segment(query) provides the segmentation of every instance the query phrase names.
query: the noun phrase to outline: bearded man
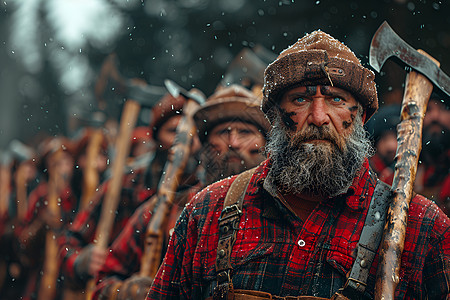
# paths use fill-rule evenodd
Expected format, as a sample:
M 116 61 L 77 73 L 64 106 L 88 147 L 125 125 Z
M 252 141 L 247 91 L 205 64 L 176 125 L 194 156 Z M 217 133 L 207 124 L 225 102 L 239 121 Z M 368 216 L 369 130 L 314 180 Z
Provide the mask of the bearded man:
M 149 127 L 156 148 L 152 154 L 152 149 L 148 148 L 151 159 L 144 164 L 125 173 L 122 182 L 118 207 L 111 234 L 109 244 L 117 237 L 136 209 L 155 193 L 170 148 L 174 140 L 177 126 L 182 116 L 182 111 L 185 101 L 184 97 L 173 98 L 168 92 L 151 110 L 152 120 Z M 97 228 L 103 205 L 103 200 L 107 192 L 108 186 L 111 182 L 110 178 L 101 184 L 97 191 L 90 201 L 89 206 L 79 211 L 71 225 L 59 239 L 61 267 L 64 275 L 65 292 L 68 298 L 73 294 L 83 294 L 87 282 L 97 276 L 100 269 L 105 262 L 109 252 L 94 243 Z M 199 147 L 198 139 L 193 139 L 198 141 L 193 146 L 197 151 Z
M 424 195 L 437 203 L 440 208 L 450 217 L 450 104 L 443 99 L 438 93 L 432 93 L 424 119 L 421 159 L 421 163 L 418 167 L 415 184 L 415 191 Z
M 191 187 L 190 194 L 185 191 L 178 193 L 175 201 L 178 205 L 173 205 L 167 227 L 164 231 L 168 242 L 169 235 L 187 200 L 203 187 L 218 180 L 257 166 L 265 157 L 260 150 L 266 143 L 265 137 L 270 125 L 259 108 L 262 100 L 245 88 L 238 85 L 232 85 L 220 89 L 207 99 L 206 103 L 197 110 L 193 116 L 203 148 L 201 156 L 202 158 L 198 172 L 202 174 L 196 176 L 204 179 L 203 185 Z M 146 202 L 137 209 L 118 237 L 112 244 L 105 264 L 101 270 L 95 293 L 92 299 L 141 299 L 145 297 L 152 282 L 152 278 L 135 274 L 140 270 L 142 256 L 146 242 L 146 230 L 152 218 L 151 200 Z
M 194 119 L 197 126 L 202 147 L 200 156 L 201 160 L 201 166 L 204 171 L 204 180 L 205 186 L 219 180 L 242 172 L 256 166 L 266 158 L 261 151 L 266 142 L 266 136 L 270 126 L 264 115 L 259 109 L 261 102 L 253 93 L 241 86 L 234 84 L 227 87 L 220 87 L 194 115 Z
M 255 169 L 218 182 L 199 192 L 186 206 L 174 230 L 166 255 L 146 299 L 337 299 L 370 299 L 374 296 L 375 276 L 378 265 L 377 252 L 384 225 L 383 219 L 389 202 L 389 186 L 379 181 L 369 166 L 368 157 L 373 151 L 362 125 L 377 111 L 378 104 L 373 72 L 363 67 L 353 51 L 321 30 L 307 35 L 285 50 L 265 69 L 262 109 L 273 126 L 267 147 L 268 159 Z M 445 299 L 449 293 L 450 230 L 448 217 L 432 202 L 417 194 L 410 204 L 404 253 L 401 258 L 400 277 L 395 294 L 395 299 Z M 376 225 L 370 235 L 364 222 Z

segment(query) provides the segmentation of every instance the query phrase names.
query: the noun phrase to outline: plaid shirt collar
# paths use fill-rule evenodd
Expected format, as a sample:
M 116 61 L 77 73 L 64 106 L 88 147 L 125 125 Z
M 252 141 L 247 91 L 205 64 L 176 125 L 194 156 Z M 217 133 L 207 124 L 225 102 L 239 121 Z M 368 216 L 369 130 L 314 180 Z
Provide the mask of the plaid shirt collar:
M 326 199 L 326 201 L 334 201 L 339 198 L 344 198 L 346 206 L 353 211 L 362 211 L 365 206 L 364 202 L 368 194 L 368 190 L 364 188 L 367 179 L 370 171 L 368 159 L 366 158 L 364 161 L 362 166 L 355 176 L 352 184 L 349 188 L 346 193 Z M 259 166 L 255 172 L 260 174 L 263 176 L 253 176 L 252 181 L 254 181 L 254 186 L 262 187 L 265 190 L 274 198 L 279 199 L 279 193 L 275 186 L 271 185 L 270 180 L 264 180 L 270 177 L 269 172 L 272 162 L 269 157 Z M 268 216 L 278 217 L 269 210 Z M 280 200 L 279 202 L 284 202 Z M 290 210 L 286 207 L 287 210 Z

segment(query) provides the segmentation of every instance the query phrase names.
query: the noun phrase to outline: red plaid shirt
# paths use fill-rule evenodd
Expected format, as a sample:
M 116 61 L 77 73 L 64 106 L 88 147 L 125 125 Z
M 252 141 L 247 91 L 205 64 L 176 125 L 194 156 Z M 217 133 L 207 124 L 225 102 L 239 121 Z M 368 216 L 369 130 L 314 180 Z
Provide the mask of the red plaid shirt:
M 117 284 L 130 277 L 140 270 L 141 260 L 145 245 L 146 231 L 151 219 L 153 207 L 152 201 L 145 201 L 135 212 L 129 220 L 123 230 L 110 247 L 110 251 L 105 264 L 100 272 L 95 292 L 92 299 L 99 299 L 106 295 L 108 299 L 113 297 L 116 291 L 112 290 Z M 177 198 L 176 203 L 185 204 L 186 200 L 192 198 L 200 189 L 200 184 L 193 186 L 178 192 L 180 198 Z M 167 228 L 172 229 L 184 206 L 173 205 Z M 167 231 L 167 238 L 163 250 L 167 245 L 169 235 Z
M 394 175 L 394 171 L 392 167 L 386 166 L 386 165 L 382 158 L 377 154 L 375 154 L 369 159 L 369 163 L 372 169 L 377 175 L 379 179 L 386 183 L 390 185 L 392 185 Z
M 256 171 L 251 180 L 243 202 L 243 209 L 231 257 L 233 288 L 264 291 L 279 296 L 311 295 L 328 299 L 343 285 L 355 259 L 356 248 L 376 182 L 376 177 L 366 161 L 346 194 L 330 199 L 324 199 L 304 222 L 294 215 L 276 198 L 272 196 L 263 186 L 270 164 L 267 159 Z M 201 299 L 209 295 L 216 279 L 215 265 L 218 240 L 218 221 L 227 191 L 235 176 L 211 185 L 196 195 L 185 208 L 172 235 L 164 261 L 150 290 L 147 299 Z M 405 247 L 401 260 L 400 279 L 396 293 L 396 299 L 444 299 L 449 296 L 450 276 L 450 220 L 435 204 L 421 196 L 415 196 L 410 205 Z M 378 262 L 378 255 L 370 271 L 367 290 L 369 297 L 373 296 L 376 269 Z
M 83 288 L 89 278 L 83 278 L 79 276 L 82 274 L 76 274 L 74 267 L 74 263 L 80 252 L 83 248 L 94 240 L 97 227 L 97 224 L 101 214 L 103 198 L 104 198 L 109 181 L 106 181 L 100 188 L 93 200 L 85 210 L 79 212 L 72 224 L 65 233 L 58 241 L 61 247 L 60 256 L 62 263 L 62 270 L 66 278 L 70 283 L 71 286 L 78 288 Z M 124 178 L 121 193 L 119 205 L 115 219 L 112 233 L 110 237 L 111 242 L 117 237 L 129 218 L 134 212 L 136 208 L 152 195 L 154 194 L 154 190 L 145 186 L 144 181 L 144 168 L 134 173 L 127 174 Z
M 26 287 L 17 287 L 22 289 L 22 294 L 20 299 L 36 299 L 40 283 L 41 275 L 41 271 L 43 267 L 45 255 L 45 236 L 44 223 L 36 222 L 47 207 L 48 186 L 47 182 L 41 182 L 29 196 L 29 203 L 28 210 L 25 217 L 24 224 L 15 231 L 21 244 L 21 249 L 28 258 L 30 263 L 29 267 L 26 271 L 27 277 Z M 56 231 L 61 232 L 66 229 L 75 217 L 78 205 L 78 200 L 75 196 L 72 188 L 68 186 L 59 194 L 60 202 L 62 227 Z M 36 225 L 42 226 L 38 231 Z M 37 235 L 30 235 L 31 232 Z

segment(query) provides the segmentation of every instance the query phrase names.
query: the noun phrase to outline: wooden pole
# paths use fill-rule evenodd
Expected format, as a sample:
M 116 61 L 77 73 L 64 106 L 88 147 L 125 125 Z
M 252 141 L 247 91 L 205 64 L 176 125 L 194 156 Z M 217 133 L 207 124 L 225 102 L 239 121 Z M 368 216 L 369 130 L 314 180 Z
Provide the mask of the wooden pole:
M 196 133 L 196 127 L 192 117 L 199 105 L 195 100 L 189 99 L 183 108 L 183 117 L 177 127 L 177 132 L 175 140 L 170 150 L 169 156 L 164 168 L 163 175 L 160 180 L 157 193 L 152 200 L 155 206 L 153 209 L 151 220 L 147 227 L 145 244 L 141 262 L 140 275 L 154 278 L 160 265 L 165 232 L 177 189 L 180 183 L 182 175 L 190 155 L 190 149 L 193 137 Z
M 422 134 L 423 120 L 427 107 L 428 102 L 433 89 L 433 84 L 423 75 L 415 71 L 410 71 L 406 78 L 405 90 L 402 104 L 401 117 L 401 121 L 397 128 L 397 137 L 398 145 L 395 159 L 396 161 L 392 189 L 394 197 L 391 205 L 388 211 L 387 220 L 384 230 L 380 253 L 380 261 L 377 272 L 377 279 L 375 287 L 375 299 L 380 300 L 394 299 L 395 290 L 400 279 L 399 272 L 401 265 L 401 255 L 403 251 L 406 233 L 409 204 L 413 196 L 413 189 L 422 142 Z M 419 50 L 417 51 L 429 57 L 438 65 L 437 61 L 423 51 Z
M 97 246 L 106 251 L 108 247 L 111 233 L 114 223 L 117 208 L 119 203 L 125 164 L 127 158 L 129 154 L 131 142 L 132 133 L 134 129 L 140 109 L 140 105 L 136 100 L 128 99 L 125 103 L 121 118 L 119 132 L 116 141 L 116 155 L 112 165 L 112 176 L 108 184 L 105 196 L 102 205 L 102 209 L 95 235 L 94 242 Z M 86 290 L 86 298 L 90 300 L 96 283 L 94 278 L 88 282 Z

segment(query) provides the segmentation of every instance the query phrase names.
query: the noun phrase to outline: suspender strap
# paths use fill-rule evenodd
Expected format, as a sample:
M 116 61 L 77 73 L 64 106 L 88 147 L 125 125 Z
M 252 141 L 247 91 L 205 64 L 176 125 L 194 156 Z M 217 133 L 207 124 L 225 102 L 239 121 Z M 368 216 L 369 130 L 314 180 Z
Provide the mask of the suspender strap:
M 392 197 L 391 187 L 387 184 L 379 180 L 378 179 L 367 215 L 365 223 L 359 241 L 357 251 L 357 256 L 349 276 L 346 283 L 341 291 L 343 295 L 353 299 L 360 297 L 364 294 L 366 287 L 370 269 L 380 244 L 385 223 L 388 207 L 391 203 Z
M 238 175 L 237 177 L 230 186 L 224 201 L 224 206 L 219 219 L 219 239 L 217 251 L 216 262 L 217 285 L 214 289 L 213 294 L 213 299 L 232 299 L 233 291 L 232 282 L 230 276 L 230 272 L 232 268 L 230 264 L 232 248 L 235 241 L 240 219 L 244 197 L 251 178 L 256 168 L 253 168 Z
M 357 252 L 357 256 L 347 281 L 342 289 L 334 295 L 331 299 L 356 299 L 360 297 L 364 294 L 366 287 L 370 269 L 380 244 L 385 223 L 388 207 L 391 203 L 392 197 L 391 187 L 378 179 L 371 201 L 365 222 L 358 245 Z M 217 285 L 214 289 L 212 299 L 234 299 L 234 291 L 230 274 L 231 268 L 231 254 L 239 224 L 245 193 L 255 169 L 252 169 L 240 174 L 231 185 L 224 201 L 224 205 L 219 222 L 219 241 L 217 251 L 216 263 Z

